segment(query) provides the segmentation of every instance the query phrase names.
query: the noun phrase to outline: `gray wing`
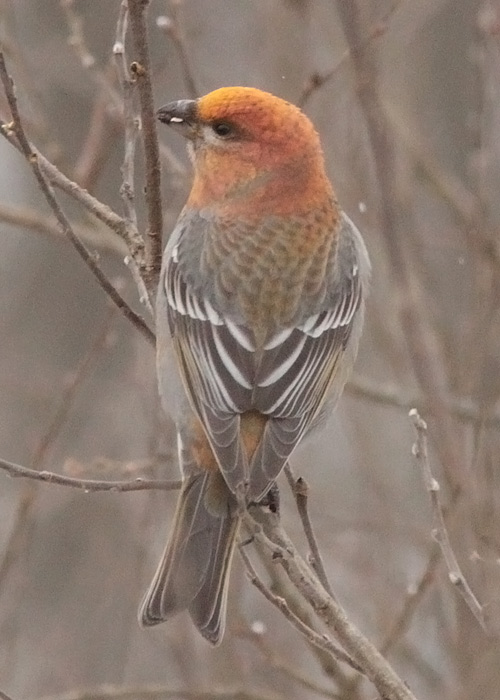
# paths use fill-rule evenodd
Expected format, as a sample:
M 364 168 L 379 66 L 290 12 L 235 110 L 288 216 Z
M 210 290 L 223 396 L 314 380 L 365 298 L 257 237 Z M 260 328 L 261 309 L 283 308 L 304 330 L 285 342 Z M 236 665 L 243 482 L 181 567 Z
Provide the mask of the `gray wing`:
M 340 396 L 355 359 L 364 316 L 364 306 L 369 284 L 370 270 L 369 258 L 361 236 L 352 222 L 344 215 L 339 237 L 338 266 L 330 281 L 327 297 L 321 311 L 306 318 L 277 348 L 277 354 L 265 356 L 259 369 L 258 385 L 266 383 L 262 377 L 271 375 L 273 382 L 263 392 L 262 387 L 257 395 L 262 400 L 258 409 L 274 417 L 266 425 L 263 437 L 250 465 L 251 491 L 254 495 L 264 493 L 305 434 L 314 424 L 327 398 L 332 409 Z M 290 362 L 295 352 L 297 356 Z
M 185 280 L 174 249 L 168 260 L 162 284 L 166 295 L 170 327 L 184 382 L 191 404 L 202 422 L 223 474 L 233 492 L 241 482 L 249 486 L 249 497 L 256 500 L 266 492 L 305 433 L 314 421 L 332 385 L 345 382 L 344 355 L 354 356 L 356 348 L 348 347 L 354 334 L 356 347 L 362 318 L 363 299 L 369 272 L 368 258 L 359 234 L 346 216 L 341 227 L 336 268 L 332 272 L 327 294 L 317 311 L 308 315 L 295 326 L 278 331 L 258 351 L 251 330 L 216 308 L 207 296 L 192 288 Z M 249 464 L 240 437 L 240 415 L 251 410 L 260 412 L 268 417 L 262 438 Z

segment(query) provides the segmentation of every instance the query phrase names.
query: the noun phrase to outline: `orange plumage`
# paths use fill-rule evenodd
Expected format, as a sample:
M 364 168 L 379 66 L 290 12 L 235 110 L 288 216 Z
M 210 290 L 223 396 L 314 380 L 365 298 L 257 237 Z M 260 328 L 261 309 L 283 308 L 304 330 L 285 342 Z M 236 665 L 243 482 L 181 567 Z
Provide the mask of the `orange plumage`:
M 298 108 L 270 94 L 251 88 L 221 88 L 195 101 L 185 100 L 168 104 L 157 112 L 160 120 L 176 128 L 187 138 L 195 172 L 191 192 L 165 251 L 157 302 L 158 380 L 165 409 L 172 413 L 178 429 L 183 484 L 172 532 L 165 553 L 141 609 L 141 622 L 153 625 L 186 608 L 201 633 L 214 644 L 222 639 L 231 558 L 239 524 L 237 499 L 259 500 L 266 494 L 298 444 L 337 403 L 357 352 L 369 273 L 369 261 L 358 230 L 339 208 L 326 174 L 319 138 L 311 122 Z
M 285 216 L 323 206 L 334 194 L 325 173 L 319 137 L 312 124 L 297 107 L 270 94 L 251 88 L 221 88 L 200 99 L 198 103 L 198 115 L 202 123 L 229 121 L 238 125 L 241 137 L 235 148 L 228 149 L 208 148 L 201 151 L 196 158 L 194 183 L 186 205 L 198 208 L 215 207 L 223 214 L 230 215 L 236 213 L 255 218 L 265 213 Z

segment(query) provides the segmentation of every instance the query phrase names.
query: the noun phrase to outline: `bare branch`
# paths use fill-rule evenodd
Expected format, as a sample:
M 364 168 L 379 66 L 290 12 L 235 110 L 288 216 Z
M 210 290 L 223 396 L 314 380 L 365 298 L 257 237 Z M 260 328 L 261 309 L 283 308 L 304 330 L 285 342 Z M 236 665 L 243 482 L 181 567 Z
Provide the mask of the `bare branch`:
M 146 19 L 149 0 L 128 0 L 128 5 L 130 24 L 135 56 L 130 68 L 137 82 L 140 103 L 145 163 L 146 189 L 145 195 L 148 215 L 148 228 L 146 233 L 144 271 L 146 286 L 151 296 L 154 296 L 161 266 L 163 220 L 161 194 L 161 173 L 151 74 Z
M 45 216 L 37 211 L 22 207 L 13 206 L 8 204 L 0 203 L 0 221 L 18 227 L 32 231 L 54 239 L 67 242 L 66 238 L 58 225 L 54 222 L 53 217 Z M 124 241 L 111 233 L 103 226 L 89 226 L 73 224 L 73 228 L 80 239 L 87 244 L 115 254 L 125 255 L 127 251 Z
M 110 329 L 110 323 L 116 311 L 114 307 L 110 307 L 109 311 L 99 329 L 93 341 L 81 359 L 69 382 L 65 387 L 56 411 L 38 442 L 31 460 L 32 471 L 39 472 L 68 417 L 78 391 L 100 353 L 106 344 Z M 14 521 L 8 540 L 4 548 L 4 554 L 0 564 L 0 590 L 7 575 L 21 548 L 29 516 L 35 502 L 36 491 L 33 483 L 27 482 L 17 505 Z
M 353 661 L 372 682 L 385 700 L 415 700 L 415 697 L 375 647 L 349 620 L 346 613 L 339 603 L 329 596 L 311 569 L 299 555 L 274 514 L 268 513 L 263 521 L 263 527 L 255 521 L 249 513 L 243 513 L 245 524 L 254 538 L 268 550 L 275 561 L 283 567 L 292 583 L 312 607 L 318 616 L 335 635 Z
M 134 114 L 133 104 L 134 86 L 129 73 L 125 51 L 125 45 L 128 20 L 128 0 L 122 0 L 117 23 L 115 42 L 113 48 L 113 53 L 115 57 L 115 63 L 121 86 L 123 95 L 124 141 L 124 155 L 122 169 L 123 182 L 120 191 L 128 221 L 137 228 L 137 216 L 134 201 L 135 197 L 134 186 L 135 147 L 139 128 L 139 120 Z
M 313 528 L 309 515 L 308 508 L 308 499 L 309 487 L 306 481 L 301 477 L 296 480 L 291 467 L 287 462 L 285 469 L 285 473 L 295 498 L 298 511 L 310 550 L 310 559 L 309 561 L 319 580 L 331 597 L 335 599 L 335 596 L 329 582 Z
M 13 124 L 10 130 L 13 130 L 23 154 L 31 166 L 40 187 L 48 203 L 64 233 L 68 238 L 103 290 L 125 316 L 146 338 L 150 343 L 154 344 L 154 335 L 145 322 L 128 304 L 104 274 L 96 261 L 96 257 L 89 252 L 84 244 L 74 232 L 68 219 L 57 202 L 51 186 L 47 181 L 40 165 L 38 155 L 32 148 L 27 138 L 21 121 L 14 90 L 13 82 L 7 72 L 3 54 L 0 51 L 0 76 L 13 118 Z M 0 122 L 0 129 L 3 133 L 9 130 L 8 126 Z
M 389 104 L 383 104 L 387 117 L 399 138 L 413 158 L 414 163 L 419 169 L 437 194 L 450 206 L 456 216 L 465 227 L 465 233 L 472 250 L 479 249 L 486 259 L 498 269 L 500 268 L 500 238 L 495 232 L 486 232 L 482 221 L 483 209 L 484 205 L 479 197 L 467 187 L 457 174 L 446 171 L 434 154 L 431 147 L 427 144 L 423 135 L 419 133 L 414 124 L 408 124 L 408 120 L 401 117 L 394 106 Z
M 59 0 L 64 14 L 69 32 L 68 43 L 73 49 L 83 69 L 89 73 L 97 86 L 105 92 L 117 112 L 121 113 L 122 109 L 122 104 L 120 96 L 108 74 L 101 68 L 89 48 L 85 38 L 82 18 L 75 9 L 75 0 Z
M 306 689 L 331 700 L 341 700 L 343 696 L 339 693 L 318 683 L 309 676 L 304 673 L 295 665 L 293 661 L 286 661 L 275 653 L 270 644 L 266 642 L 266 635 L 245 625 L 242 629 L 237 630 L 238 635 L 243 639 L 251 641 L 261 653 L 262 660 L 267 666 L 284 674 L 286 678 L 292 679 Z M 361 679 L 364 677 L 357 675 Z
M 74 0 L 60 0 L 60 4 L 63 10 L 70 33 L 68 40 L 68 44 L 74 49 L 75 53 L 79 59 L 83 68 L 88 69 L 93 67 L 97 64 L 95 58 L 91 53 L 85 41 L 83 30 L 83 21 L 81 17 L 74 9 Z
M 139 233 L 107 205 L 97 199 L 65 175 L 30 143 L 30 152 L 36 155 L 40 168 L 51 184 L 61 190 L 84 206 L 88 211 L 124 240 L 134 258 L 140 261 L 142 256 L 143 242 Z M 0 134 L 10 142 L 18 151 L 23 152 L 11 125 L 0 120 Z
M 353 669 L 362 673 L 362 669 L 344 652 L 340 648 L 336 646 L 328 636 L 319 634 L 303 622 L 290 608 L 286 600 L 282 597 L 275 595 L 264 583 L 257 573 L 244 549 L 244 546 L 240 546 L 239 550 L 247 571 L 249 580 L 264 596 L 271 604 L 275 606 L 309 643 L 331 654 L 333 658 L 337 661 L 348 664 Z
M 0 469 L 15 478 L 25 478 L 68 487 L 81 489 L 88 492 L 97 491 L 132 491 L 156 489 L 167 490 L 175 490 L 181 487 L 181 481 L 154 480 L 139 478 L 133 480 L 113 481 L 90 480 L 64 476 L 60 474 L 34 468 L 29 468 L 4 460 L 0 458 Z M 65 422 L 77 392 L 99 352 L 104 348 L 109 334 L 111 317 L 116 313 L 112 306 L 100 330 L 75 372 L 71 382 L 65 389 L 58 409 L 36 450 L 32 460 L 34 466 L 39 466 L 45 461 L 50 448 Z
M 335 77 L 351 55 L 351 49 L 347 48 L 332 68 L 323 74 L 317 73 L 313 73 L 308 79 L 297 101 L 298 106 L 303 108 L 314 93 Z M 362 41 L 363 45 L 368 45 L 373 39 L 381 37 L 387 30 L 389 21 L 401 4 L 402 0 L 396 0 L 380 20 L 372 26 L 367 36 Z
M 449 384 L 441 347 L 435 332 L 423 310 L 420 286 L 413 269 L 409 263 L 403 237 L 400 232 L 399 192 L 395 175 L 395 150 L 391 130 L 380 98 L 377 62 L 370 46 L 363 42 L 360 0 L 345 2 L 338 0 L 337 6 L 351 54 L 359 103 L 364 115 L 373 153 L 377 180 L 380 188 L 381 201 L 380 225 L 384 234 L 399 306 L 399 316 L 415 374 L 426 396 L 439 433 L 436 448 L 448 478 L 454 489 L 459 489 L 465 470 L 462 456 L 457 446 L 450 414 L 449 401 Z
M 409 414 L 416 432 L 416 439 L 412 451 L 422 471 L 425 485 L 431 500 L 433 524 L 432 536 L 439 545 L 447 566 L 449 579 L 463 598 L 471 611 L 485 632 L 488 631 L 484 615 L 484 610 L 472 591 L 460 567 L 452 547 L 446 526 L 439 496 L 440 487 L 438 482 L 433 476 L 430 465 L 427 446 L 427 424 L 420 416 L 416 409 L 412 409 Z
M 176 1 L 171 4 L 171 16 L 158 16 L 156 22 L 157 26 L 167 37 L 171 39 L 177 51 L 182 70 L 183 79 L 186 86 L 187 92 L 190 98 L 195 99 L 200 95 L 198 90 L 190 62 L 189 55 L 189 51 L 186 45 L 186 40 L 182 28 L 180 14 L 182 3 Z
M 347 383 L 345 389 L 347 394 L 384 405 L 397 407 L 408 411 L 417 406 L 422 410 L 429 409 L 429 403 L 425 396 L 417 396 L 392 383 L 380 383 L 359 375 L 354 375 Z M 476 423 L 490 428 L 500 428 L 500 414 L 492 412 L 485 414 L 471 399 L 450 398 L 449 405 L 450 412 L 457 418 L 463 421 Z
M 60 486 L 75 488 L 88 492 L 106 491 L 115 492 L 124 492 L 150 490 L 162 490 L 167 491 L 180 489 L 182 482 L 179 480 L 155 480 L 138 477 L 133 480 L 121 480 L 111 481 L 88 479 L 82 479 L 66 476 L 45 470 L 41 471 L 32 469 L 4 460 L 0 458 L 0 469 L 13 478 L 26 478 Z
M 293 585 L 286 573 L 281 567 L 276 566 L 275 560 L 269 556 L 269 545 L 273 545 L 268 539 L 266 548 L 259 543 L 254 538 L 255 551 L 269 578 L 269 586 L 274 594 L 285 599 L 294 614 L 308 627 L 312 629 L 317 629 L 318 621 L 314 612 L 308 602 Z M 331 654 L 310 643 L 309 648 L 322 669 L 329 677 L 333 677 L 340 690 L 346 689 L 351 685 L 352 681 L 350 670 L 337 664 Z M 266 512 L 261 506 L 251 510 L 252 515 L 261 525 L 261 518 L 266 519 Z
M 37 155 L 40 167 L 52 185 L 60 189 L 84 206 L 88 211 L 105 224 L 118 235 L 125 240 L 134 259 L 140 259 L 143 247 L 143 241 L 138 231 L 115 212 L 111 208 L 94 197 L 76 183 L 71 180 L 34 148 L 31 149 Z
M 434 580 L 436 567 L 439 561 L 439 549 L 434 545 L 424 572 L 417 584 L 406 596 L 401 610 L 397 617 L 393 622 L 385 637 L 380 645 L 380 651 L 385 656 L 392 650 L 397 642 L 403 635 L 409 627 L 419 604 L 422 600 L 425 594 Z
M 140 120 L 134 109 L 134 103 L 135 83 L 131 78 L 128 66 L 125 47 L 128 24 L 128 0 L 122 0 L 119 13 L 113 50 L 116 68 L 122 89 L 123 101 L 124 151 L 122 169 L 122 181 L 120 192 L 124 206 L 127 224 L 137 231 L 138 225 L 137 214 L 135 204 L 135 165 L 136 145 L 140 127 Z M 132 258 L 130 268 L 142 300 L 147 306 L 153 316 L 153 301 L 152 290 L 148 290 L 146 282 L 142 275 L 144 261 L 141 256 L 140 262 Z
M 121 130 L 121 122 L 114 107 L 110 114 L 108 97 L 102 87 L 93 102 L 87 133 L 83 141 L 72 172 L 74 179 L 82 188 L 89 189 L 95 188 L 98 178 L 115 147 L 118 136 Z

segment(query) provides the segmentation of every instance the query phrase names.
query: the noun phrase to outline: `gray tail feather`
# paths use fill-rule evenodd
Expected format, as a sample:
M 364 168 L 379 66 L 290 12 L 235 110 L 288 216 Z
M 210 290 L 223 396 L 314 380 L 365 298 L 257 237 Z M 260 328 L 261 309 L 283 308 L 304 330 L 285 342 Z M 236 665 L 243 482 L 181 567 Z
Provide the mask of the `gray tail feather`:
M 194 623 L 204 637 L 214 645 L 221 641 L 224 629 L 230 566 L 240 520 L 229 497 L 223 511 L 217 513 L 207 507 L 207 491 L 210 487 L 210 474 L 203 472 L 191 476 L 184 482 L 179 498 L 172 531 L 161 561 L 139 611 L 139 622 L 145 626 L 157 625 L 182 610 L 187 609 Z

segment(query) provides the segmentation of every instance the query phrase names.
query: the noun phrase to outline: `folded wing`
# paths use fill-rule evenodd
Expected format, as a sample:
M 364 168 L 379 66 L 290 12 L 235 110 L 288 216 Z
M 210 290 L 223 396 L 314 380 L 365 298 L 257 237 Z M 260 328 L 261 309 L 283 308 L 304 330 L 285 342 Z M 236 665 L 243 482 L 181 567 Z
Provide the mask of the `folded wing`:
M 178 356 L 184 383 L 192 406 L 202 422 L 225 479 L 233 493 L 241 483 L 248 488 L 250 498 L 257 500 L 266 492 L 305 433 L 317 417 L 331 386 L 339 372 L 339 364 L 356 324 L 361 325 L 364 277 L 361 242 L 353 225 L 346 217 L 341 231 L 337 268 L 332 271 L 328 289 L 314 313 L 307 314 L 293 327 L 282 328 L 272 333 L 263 346 L 257 347 L 252 331 L 226 314 L 221 313 L 206 296 L 194 291 L 185 280 L 175 254 L 169 259 L 164 280 L 171 331 Z M 249 411 L 257 411 L 267 417 L 260 443 L 252 455 L 248 456 L 244 450 L 240 434 L 241 415 Z

